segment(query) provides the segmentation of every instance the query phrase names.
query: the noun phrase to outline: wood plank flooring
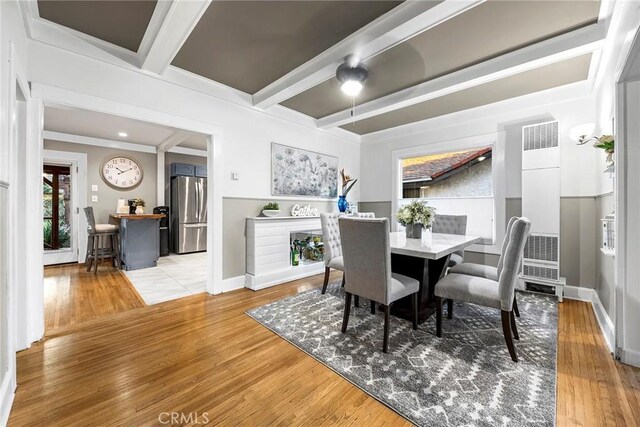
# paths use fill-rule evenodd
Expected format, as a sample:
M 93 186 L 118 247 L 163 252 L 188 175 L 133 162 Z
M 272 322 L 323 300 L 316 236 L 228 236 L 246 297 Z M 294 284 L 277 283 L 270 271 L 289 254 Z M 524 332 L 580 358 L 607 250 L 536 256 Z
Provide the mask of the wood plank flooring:
M 48 426 L 159 425 L 170 416 L 162 413 L 178 411 L 193 417 L 173 425 L 186 425 L 209 420 L 210 425 L 367 425 L 410 425 L 405 420 L 324 366 L 244 315 L 245 310 L 321 285 L 321 275 L 257 292 L 240 290 L 214 297 L 203 294 L 152 306 L 135 308 L 104 317 L 99 317 L 52 331 L 45 340 L 18 355 L 18 388 L 9 426 Z M 615 363 L 608 354 L 590 306 L 584 302 L 566 301 L 560 306 L 558 369 L 557 425 L 561 426 L 578 425 L 636 425 L 640 419 L 640 370 Z
M 87 272 L 81 265 L 73 264 L 45 267 L 44 272 L 45 324 L 45 329 L 47 333 L 59 328 L 77 324 L 89 320 L 141 307 L 146 305 L 140 296 L 122 273 L 104 261 L 99 266 L 98 274 Z

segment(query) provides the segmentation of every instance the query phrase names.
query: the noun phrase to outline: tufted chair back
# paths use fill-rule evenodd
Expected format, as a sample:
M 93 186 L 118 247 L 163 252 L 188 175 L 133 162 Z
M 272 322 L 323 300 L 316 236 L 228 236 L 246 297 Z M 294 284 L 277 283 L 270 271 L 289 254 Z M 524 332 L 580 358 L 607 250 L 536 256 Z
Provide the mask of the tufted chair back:
M 467 215 L 436 215 L 435 220 L 432 227 L 432 232 L 435 233 L 451 234 L 462 235 L 466 234 L 467 219 Z
M 432 228 L 433 233 L 453 234 L 460 235 L 465 235 L 467 226 L 467 215 L 436 215 Z M 454 252 L 463 257 L 464 250 Z
M 327 265 L 331 259 L 342 256 L 342 251 L 340 233 L 339 224 L 338 220 L 341 214 L 333 213 L 321 213 L 320 215 L 323 238 L 324 248 L 325 251 L 324 258 L 325 265 Z
M 360 218 L 371 219 L 375 218 L 375 213 L 371 212 L 360 212 L 362 213 L 357 213 L 355 216 Z
M 503 266 L 498 278 L 501 309 L 507 311 L 512 311 L 515 288 L 517 282 L 522 260 L 524 248 L 528 237 L 531 226 L 531 222 L 527 218 L 523 217 L 513 221 L 511 229 L 503 258 Z

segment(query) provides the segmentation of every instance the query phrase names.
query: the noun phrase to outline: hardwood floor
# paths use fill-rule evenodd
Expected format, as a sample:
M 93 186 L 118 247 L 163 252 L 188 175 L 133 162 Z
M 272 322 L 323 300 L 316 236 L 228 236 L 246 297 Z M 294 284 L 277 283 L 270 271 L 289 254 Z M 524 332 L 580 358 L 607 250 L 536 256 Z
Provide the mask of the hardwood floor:
M 99 266 L 98 274 L 87 272 L 83 266 L 76 264 L 44 267 L 45 331 L 49 334 L 56 329 L 73 325 L 92 319 L 106 316 L 144 306 L 146 305 L 135 289 L 121 272 L 104 261 Z
M 410 425 L 405 420 L 315 360 L 266 329 L 244 314 L 246 310 L 322 284 L 322 275 L 256 292 L 241 290 L 213 297 L 203 294 L 148 307 L 135 308 L 105 317 L 99 317 L 55 331 L 44 340 L 18 355 L 18 388 L 9 426 L 45 426 L 160 425 L 159 415 L 165 422 L 173 411 L 200 418 L 190 420 L 220 425 Z M 557 425 L 635 425 L 640 419 L 640 370 L 616 363 L 609 357 L 590 306 L 583 302 L 567 301 L 560 305 L 557 419 Z

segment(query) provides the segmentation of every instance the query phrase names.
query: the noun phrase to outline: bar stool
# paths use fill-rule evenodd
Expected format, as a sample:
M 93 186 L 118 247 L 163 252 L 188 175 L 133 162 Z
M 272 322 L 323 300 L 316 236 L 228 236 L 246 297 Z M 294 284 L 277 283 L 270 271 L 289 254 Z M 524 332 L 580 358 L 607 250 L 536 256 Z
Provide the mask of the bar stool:
M 96 224 L 93 209 L 92 207 L 86 207 L 84 210 L 88 224 L 87 229 L 88 235 L 87 250 L 85 260 L 87 267 L 87 271 L 91 270 L 92 265 L 95 265 L 94 272 L 97 273 L 98 263 L 101 259 L 111 258 L 115 267 L 120 268 L 119 243 L 119 229 L 117 225 L 107 224 Z M 105 239 L 111 243 L 109 248 L 104 248 Z

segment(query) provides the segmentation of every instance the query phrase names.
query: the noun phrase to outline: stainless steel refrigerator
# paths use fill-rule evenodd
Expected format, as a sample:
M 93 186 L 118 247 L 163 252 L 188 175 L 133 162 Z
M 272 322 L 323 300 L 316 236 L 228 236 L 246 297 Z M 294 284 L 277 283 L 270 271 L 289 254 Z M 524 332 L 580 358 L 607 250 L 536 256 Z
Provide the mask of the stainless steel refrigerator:
M 171 199 L 172 233 L 173 251 L 179 254 L 202 251 L 206 251 L 207 241 L 207 178 L 179 176 L 171 179 Z

